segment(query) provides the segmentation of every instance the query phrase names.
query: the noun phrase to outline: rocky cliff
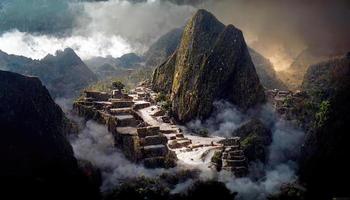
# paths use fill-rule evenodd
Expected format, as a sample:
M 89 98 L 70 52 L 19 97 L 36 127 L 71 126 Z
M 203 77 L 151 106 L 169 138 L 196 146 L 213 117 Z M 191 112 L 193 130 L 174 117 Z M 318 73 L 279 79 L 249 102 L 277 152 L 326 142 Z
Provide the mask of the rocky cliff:
M 86 197 L 93 198 L 92 189 L 88 187 L 84 188 L 92 191 L 83 193 L 83 189 L 86 185 L 85 178 L 79 170 L 77 162 L 73 154 L 72 148 L 64 135 L 69 132 L 70 123 L 58 105 L 55 104 L 46 88 L 42 85 L 39 79 L 34 77 L 28 77 L 9 72 L 0 71 L 0 125 L 1 129 L 0 152 L 1 161 L 0 172 L 1 191 L 8 191 L 14 197 L 18 195 L 24 194 L 28 197 L 44 197 L 48 199 L 59 197 L 65 198 L 72 197 Z
M 179 121 L 186 122 L 197 117 L 202 118 L 208 117 L 212 110 L 212 105 L 213 101 L 220 99 L 226 100 L 236 105 L 242 110 L 246 110 L 259 103 L 264 101 L 264 92 L 253 64 L 246 44 L 241 31 L 236 28 L 232 25 L 225 26 L 220 22 L 210 13 L 204 10 L 199 10 L 190 20 L 185 28 L 179 48 L 176 51 L 166 62 L 156 69 L 153 78 L 153 89 L 169 94 L 171 94 L 172 106 L 172 112 Z M 175 72 L 169 77 L 172 70 Z
M 63 51 L 57 51 L 55 55 L 48 55 L 41 60 L 34 60 L 20 56 L 13 55 L 9 55 L 3 52 L 0 52 L 0 69 L 3 70 L 10 71 L 26 75 L 37 76 L 44 84 L 48 89 L 53 97 L 71 97 L 79 94 L 80 90 L 86 87 L 93 82 L 97 80 L 96 76 L 75 53 L 73 50 L 68 48 Z
M 350 150 L 348 143 L 350 138 L 348 133 L 350 132 L 349 126 L 350 120 L 349 114 L 350 110 L 350 54 L 317 64 L 310 67 L 305 76 L 302 87 L 311 97 L 310 101 L 317 105 L 315 112 L 313 128 L 307 133 L 307 137 L 304 145 L 303 145 L 300 171 L 302 181 L 306 182 L 311 196 L 323 199 L 350 195 L 347 185 L 350 175 L 349 170 L 350 166 L 350 162 L 348 154 Z
M 174 53 L 181 42 L 181 38 L 184 30 L 184 28 L 179 28 L 170 31 L 166 34 L 158 39 L 149 49 L 145 54 L 144 57 L 146 61 L 146 66 L 151 67 L 157 67 L 162 64 L 162 67 L 158 67 L 164 69 L 166 64 L 168 67 L 169 65 L 165 63 L 175 59 L 167 59 Z M 249 47 L 249 52 L 256 69 L 256 71 L 263 86 L 268 89 L 279 89 L 283 90 L 287 89 L 286 85 L 281 81 L 277 75 L 271 62 L 259 53 L 253 49 Z M 158 72 L 155 74 L 159 74 Z

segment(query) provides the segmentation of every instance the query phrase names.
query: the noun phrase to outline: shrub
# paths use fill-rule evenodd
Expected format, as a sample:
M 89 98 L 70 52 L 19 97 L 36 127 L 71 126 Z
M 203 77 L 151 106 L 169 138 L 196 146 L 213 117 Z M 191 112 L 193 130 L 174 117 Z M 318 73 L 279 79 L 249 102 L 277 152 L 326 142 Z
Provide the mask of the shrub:
M 158 94 L 155 99 L 157 102 L 161 102 L 166 101 L 169 99 L 163 92 L 162 92 L 158 93 Z
M 120 90 L 124 89 L 125 86 L 121 81 L 117 80 L 117 81 L 112 82 L 112 86 L 116 89 Z
M 207 129 L 203 128 L 202 129 L 198 129 L 194 132 L 197 134 L 202 137 L 209 137 L 209 131 Z
M 317 127 L 322 127 L 324 123 L 328 120 L 328 118 L 330 107 L 330 102 L 328 101 L 322 101 L 319 107 L 319 109 L 317 113 L 315 114 L 316 124 Z
M 216 151 L 211 159 L 211 162 L 215 164 L 216 166 L 217 171 L 220 171 L 222 167 L 222 151 Z

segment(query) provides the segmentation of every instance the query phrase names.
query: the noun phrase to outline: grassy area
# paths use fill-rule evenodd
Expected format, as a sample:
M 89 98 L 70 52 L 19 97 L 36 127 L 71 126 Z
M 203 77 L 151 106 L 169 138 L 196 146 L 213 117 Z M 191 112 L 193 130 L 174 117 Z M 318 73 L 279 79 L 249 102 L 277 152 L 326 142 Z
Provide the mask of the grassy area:
M 153 70 L 152 68 L 141 68 L 132 72 L 128 75 L 122 75 L 109 78 L 104 80 L 98 81 L 99 82 L 93 84 L 86 88 L 86 90 L 109 92 L 113 90 L 113 82 L 117 82 L 119 81 L 125 85 L 125 90 L 129 90 L 133 88 L 140 82 L 145 80 L 149 80 L 152 76 Z

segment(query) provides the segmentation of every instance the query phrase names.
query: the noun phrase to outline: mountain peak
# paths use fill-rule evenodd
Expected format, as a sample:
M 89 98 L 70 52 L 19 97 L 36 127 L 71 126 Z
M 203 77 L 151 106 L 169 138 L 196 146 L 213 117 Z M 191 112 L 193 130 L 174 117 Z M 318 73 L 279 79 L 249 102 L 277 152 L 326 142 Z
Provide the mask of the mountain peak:
M 212 18 L 216 19 L 216 18 L 213 14 L 208 11 L 204 9 L 198 9 L 194 15 L 192 16 L 195 18 L 208 18 L 206 19 Z
M 213 26 L 215 27 L 220 26 L 224 26 L 214 15 L 206 10 L 202 9 L 199 9 L 193 16 L 191 20 L 193 23 L 193 25 L 199 25 L 197 24 L 205 25 L 207 27 Z
M 197 11 L 188 23 L 183 33 L 180 45 L 176 52 L 162 65 L 155 70 L 152 82 L 155 90 L 159 89 L 163 92 L 169 94 L 172 101 L 172 111 L 177 120 L 183 122 L 187 122 L 196 118 L 204 119 L 209 116 L 213 109 L 213 103 L 215 100 L 222 99 L 237 105 L 240 110 L 244 111 L 264 101 L 265 96 L 254 66 L 249 55 L 248 49 L 241 31 L 232 25 L 226 26 L 215 18 L 216 17 L 207 11 L 202 9 Z
M 68 56 L 72 57 L 76 57 L 80 59 L 79 57 L 72 48 L 66 48 L 62 51 L 60 50 L 56 51 L 55 55 L 58 57 L 64 57 Z

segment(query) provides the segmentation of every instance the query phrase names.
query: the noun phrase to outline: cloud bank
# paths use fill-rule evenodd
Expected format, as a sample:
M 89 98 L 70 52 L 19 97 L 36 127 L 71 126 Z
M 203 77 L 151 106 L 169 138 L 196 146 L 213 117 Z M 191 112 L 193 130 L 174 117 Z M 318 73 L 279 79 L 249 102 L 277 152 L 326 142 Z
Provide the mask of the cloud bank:
M 176 5 L 171 3 L 158 0 L 147 1 L 139 3 L 131 3 L 125 0 L 95 1 L 90 2 L 69 0 L 60 1 L 32 0 L 14 0 L 1 3 L 0 22 L 0 49 L 8 53 L 20 55 L 36 59 L 42 58 L 48 54 L 69 47 L 75 50 L 82 59 L 88 59 L 92 57 L 99 56 L 105 57 L 109 55 L 114 57 L 118 57 L 126 53 L 132 52 L 143 53 L 151 43 L 171 29 L 183 26 L 188 18 L 193 14 L 194 7 L 186 5 Z
M 0 49 L 6 53 L 20 55 L 36 59 L 40 59 L 44 57 L 48 54 L 54 55 L 57 50 L 62 50 L 68 47 L 73 48 L 82 59 L 87 59 L 96 56 L 100 56 L 104 57 L 110 55 L 114 57 L 118 57 L 133 50 L 132 48 L 126 40 L 117 35 L 109 36 L 96 32 L 87 36 L 79 35 L 73 35 L 69 37 L 58 37 L 50 35 L 37 35 L 29 33 L 20 32 L 17 30 L 7 32 L 0 36 Z

